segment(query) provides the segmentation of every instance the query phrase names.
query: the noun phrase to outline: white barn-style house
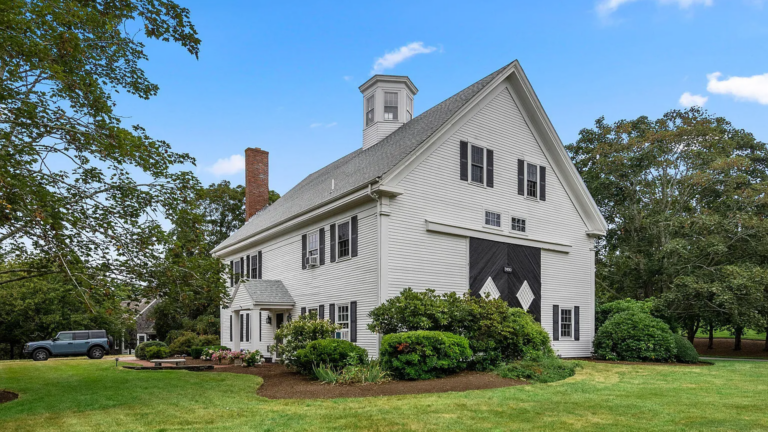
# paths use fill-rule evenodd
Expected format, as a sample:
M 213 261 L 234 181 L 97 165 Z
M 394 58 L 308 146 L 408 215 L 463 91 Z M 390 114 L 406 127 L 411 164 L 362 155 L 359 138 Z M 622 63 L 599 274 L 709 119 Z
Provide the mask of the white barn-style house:
M 517 60 L 473 84 L 418 116 L 413 116 L 417 87 L 405 76 L 375 75 L 359 88 L 363 96 L 363 147 L 311 174 L 272 205 L 268 203 L 268 153 L 256 148 L 246 149 L 246 223 L 212 252 L 233 267 L 231 304 L 221 310 L 221 343 L 235 349 L 258 349 L 264 354 L 277 328 L 298 315 L 312 311 L 343 326 L 337 337 L 348 339 L 377 357 L 380 337 L 367 329 L 369 311 L 406 288 L 489 294 L 530 311 L 552 337 L 554 350 L 563 357 L 590 356 L 594 331 L 594 240 L 605 233 L 606 224 L 542 107 Z

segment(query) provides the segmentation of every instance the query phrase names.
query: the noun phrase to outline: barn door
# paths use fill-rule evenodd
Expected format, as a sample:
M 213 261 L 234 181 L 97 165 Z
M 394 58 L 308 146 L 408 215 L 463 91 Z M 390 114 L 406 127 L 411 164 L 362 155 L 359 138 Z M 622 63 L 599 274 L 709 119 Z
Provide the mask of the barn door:
M 510 306 L 526 309 L 540 322 L 541 318 L 541 250 L 537 248 L 510 244 L 475 238 L 470 238 L 469 254 L 470 258 L 470 267 L 469 278 L 470 290 L 473 295 L 481 295 L 481 293 L 497 291 L 499 297 L 506 301 Z

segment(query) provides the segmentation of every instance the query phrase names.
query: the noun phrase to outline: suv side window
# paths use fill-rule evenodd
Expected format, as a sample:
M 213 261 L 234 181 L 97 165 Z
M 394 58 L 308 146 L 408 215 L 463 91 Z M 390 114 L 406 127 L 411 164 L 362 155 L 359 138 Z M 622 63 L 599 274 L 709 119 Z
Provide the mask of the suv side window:
M 89 338 L 89 332 L 85 331 L 83 332 L 75 332 L 74 335 L 74 340 L 88 340 Z
M 90 339 L 102 339 L 107 338 L 106 331 L 102 330 L 98 331 L 90 331 Z
M 70 332 L 62 332 L 57 335 L 57 339 L 61 341 L 72 341 L 73 339 L 73 334 Z

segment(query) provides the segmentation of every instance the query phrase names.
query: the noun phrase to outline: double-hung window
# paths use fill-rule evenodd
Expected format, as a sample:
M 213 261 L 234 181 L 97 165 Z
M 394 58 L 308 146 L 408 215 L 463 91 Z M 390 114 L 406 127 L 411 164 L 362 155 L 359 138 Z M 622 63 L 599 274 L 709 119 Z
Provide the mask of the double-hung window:
M 573 339 L 573 310 L 570 308 L 560 308 L 560 339 Z
M 528 197 L 537 198 L 539 190 L 538 173 L 538 166 L 534 164 L 528 163 L 526 161 L 526 196 Z
M 510 229 L 513 231 L 524 233 L 526 232 L 526 219 L 515 217 L 511 217 L 511 222 Z
M 471 181 L 474 183 L 484 184 L 485 160 L 485 149 L 482 147 L 471 145 Z
M 375 95 L 370 95 L 366 100 L 366 126 L 371 126 L 374 122 L 374 115 L 375 99 Z
M 384 120 L 389 121 L 394 121 L 398 120 L 398 92 L 384 92 Z
M 350 316 L 349 305 L 348 304 L 344 305 L 336 305 L 336 324 L 340 325 L 341 329 L 336 331 L 335 338 L 349 341 L 350 337 L 349 332 L 349 322 Z
M 337 224 L 337 237 L 336 241 L 338 258 L 339 260 L 350 257 L 351 248 L 350 247 L 350 221 L 349 220 Z
M 310 315 L 314 313 L 316 319 L 319 315 L 319 308 L 317 307 L 309 307 L 307 310 L 307 314 Z
M 485 225 L 491 227 L 497 228 L 501 228 L 501 214 L 497 212 L 485 210 Z
M 251 269 L 250 270 L 250 278 L 253 279 L 258 279 L 258 254 L 253 254 L 255 255 L 251 255 L 250 260 Z
M 407 96 L 406 101 L 406 121 L 408 121 L 412 120 L 413 116 L 413 99 L 411 96 Z
M 314 231 L 307 234 L 307 263 L 311 266 L 319 265 L 319 231 Z
M 236 259 L 234 262 L 234 270 L 233 268 L 234 276 L 234 282 L 237 284 L 240 280 L 242 272 L 240 259 Z

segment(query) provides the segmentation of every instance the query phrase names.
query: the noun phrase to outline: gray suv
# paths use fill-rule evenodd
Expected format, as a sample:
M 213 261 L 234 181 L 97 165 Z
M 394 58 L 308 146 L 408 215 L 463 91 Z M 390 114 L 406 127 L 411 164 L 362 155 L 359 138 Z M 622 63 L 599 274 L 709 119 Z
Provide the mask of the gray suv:
M 57 336 L 49 340 L 34 342 L 30 342 L 24 345 L 23 352 L 25 356 L 30 357 L 35 361 L 45 361 L 52 356 L 79 356 L 86 355 L 92 359 L 100 359 L 107 353 L 112 346 L 112 339 L 108 337 L 105 330 L 91 330 L 89 331 L 69 331 L 59 332 Z

